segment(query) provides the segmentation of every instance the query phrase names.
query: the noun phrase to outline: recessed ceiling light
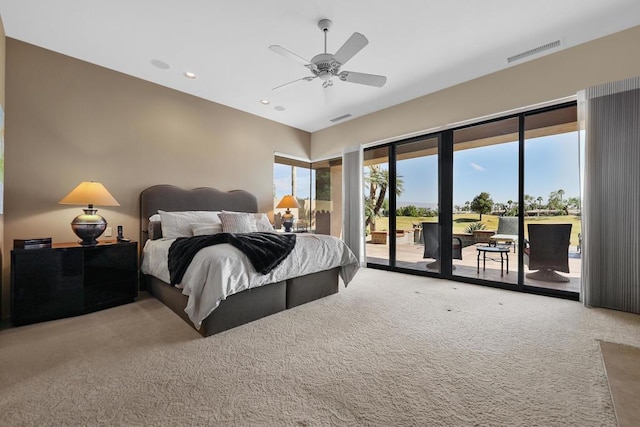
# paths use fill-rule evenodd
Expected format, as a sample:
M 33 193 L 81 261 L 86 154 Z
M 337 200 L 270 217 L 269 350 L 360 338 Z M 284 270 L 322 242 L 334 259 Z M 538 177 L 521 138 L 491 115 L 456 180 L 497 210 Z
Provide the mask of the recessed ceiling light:
M 281 106 L 276 106 L 273 108 L 277 111 L 284 111 L 285 109 L 285 107 Z
M 186 71 L 185 73 L 184 71 L 184 76 L 190 79 L 196 79 L 196 74 L 192 72 Z
M 163 61 L 159 59 L 153 59 L 149 62 L 151 62 L 151 64 L 160 69 L 169 69 L 170 67 L 170 65 Z
M 261 98 L 260 103 L 264 105 L 268 105 L 270 102 L 270 101 L 266 99 L 262 99 Z

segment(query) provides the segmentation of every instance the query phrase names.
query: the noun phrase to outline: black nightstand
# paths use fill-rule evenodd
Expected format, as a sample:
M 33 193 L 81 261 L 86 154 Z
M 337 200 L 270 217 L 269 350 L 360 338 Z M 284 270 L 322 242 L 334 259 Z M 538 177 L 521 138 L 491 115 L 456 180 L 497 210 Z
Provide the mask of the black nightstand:
M 11 253 L 11 323 L 16 326 L 83 314 L 131 302 L 138 294 L 138 253 L 137 242 L 101 242 L 94 246 L 83 246 L 77 243 L 54 244 L 52 248 L 32 249 L 14 249 Z

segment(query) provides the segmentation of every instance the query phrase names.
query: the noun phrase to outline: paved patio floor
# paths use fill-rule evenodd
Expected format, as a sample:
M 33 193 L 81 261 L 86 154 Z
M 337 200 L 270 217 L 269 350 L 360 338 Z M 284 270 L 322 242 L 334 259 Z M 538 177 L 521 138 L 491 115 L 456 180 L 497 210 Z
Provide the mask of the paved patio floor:
M 477 253 L 476 246 L 487 246 L 483 242 L 463 248 L 462 253 L 462 260 L 455 259 L 453 263 L 454 267 L 453 276 L 469 277 L 514 284 L 517 284 L 517 254 L 511 250 L 509 254 L 508 266 L 509 272 L 504 268 L 503 275 L 500 274 L 500 258 L 498 254 L 487 254 L 486 268 L 483 272 L 482 255 L 480 262 L 480 272 L 477 271 Z M 530 279 L 525 276 L 525 285 L 543 288 L 564 290 L 574 292 L 580 292 L 580 279 L 581 259 L 576 247 L 572 245 L 569 252 L 569 267 L 570 273 L 559 273 L 571 280 L 565 283 L 549 282 Z M 396 266 L 404 268 L 424 271 L 433 259 L 423 259 L 424 248 L 422 244 L 408 243 L 398 243 L 396 247 Z M 388 244 L 374 244 L 367 241 L 366 248 L 367 262 L 385 265 L 389 265 L 388 254 L 389 249 Z M 525 274 L 530 272 L 525 264 Z

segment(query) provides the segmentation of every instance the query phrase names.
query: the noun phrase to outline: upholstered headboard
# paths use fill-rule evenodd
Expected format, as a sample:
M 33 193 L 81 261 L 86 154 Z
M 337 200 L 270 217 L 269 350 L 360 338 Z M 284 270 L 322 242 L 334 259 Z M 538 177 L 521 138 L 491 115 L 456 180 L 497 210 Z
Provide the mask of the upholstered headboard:
M 243 190 L 235 190 L 227 192 L 221 191 L 214 188 L 204 187 L 187 190 L 171 185 L 156 185 L 143 190 L 140 195 L 140 208 L 141 244 L 145 243 L 148 238 L 149 217 L 161 210 L 169 212 L 194 210 L 201 211 L 209 211 L 224 210 L 242 212 L 258 212 L 258 205 L 257 198 L 252 194 Z

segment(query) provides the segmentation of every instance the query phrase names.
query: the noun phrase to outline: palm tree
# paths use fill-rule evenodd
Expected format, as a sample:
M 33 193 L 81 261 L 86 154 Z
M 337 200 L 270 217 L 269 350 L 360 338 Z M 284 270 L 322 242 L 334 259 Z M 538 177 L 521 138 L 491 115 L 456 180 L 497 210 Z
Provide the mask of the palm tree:
M 365 216 L 366 218 L 365 227 L 370 226 L 370 231 L 375 231 L 375 218 L 380 215 L 380 211 L 384 204 L 389 183 L 389 173 L 388 169 L 381 169 L 379 165 L 369 165 L 369 175 L 364 179 L 369 188 L 369 194 L 365 199 Z M 399 196 L 404 190 L 403 185 L 403 181 L 399 175 L 396 178 L 396 195 Z
M 565 193 L 565 191 L 561 189 L 557 191 L 557 193 L 560 199 L 561 204 L 563 200 L 563 196 Z
M 525 194 L 524 197 L 525 209 L 527 210 L 531 210 L 535 208 L 535 199 L 531 196 L 527 194 Z
M 536 199 L 538 203 L 537 208 L 538 209 L 537 216 L 541 215 L 540 214 L 540 211 L 542 208 L 543 197 L 539 196 L 538 195 L 537 199 Z

